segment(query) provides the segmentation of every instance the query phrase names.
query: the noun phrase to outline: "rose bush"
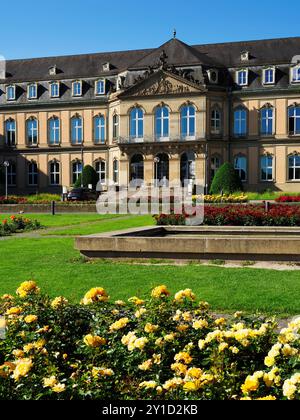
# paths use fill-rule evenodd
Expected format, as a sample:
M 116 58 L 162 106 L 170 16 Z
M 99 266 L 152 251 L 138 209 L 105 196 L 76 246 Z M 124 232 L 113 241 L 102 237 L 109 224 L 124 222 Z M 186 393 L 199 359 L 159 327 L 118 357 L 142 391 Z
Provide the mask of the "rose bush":
M 0 236 L 4 236 L 9 235 L 15 233 L 19 233 L 27 231 L 35 230 L 40 229 L 42 228 L 41 224 L 36 220 L 33 220 L 19 216 L 12 216 L 7 219 L 4 219 L 0 225 Z
M 84 296 L 80 305 L 71 304 L 64 297 L 58 297 L 53 300 L 42 294 L 34 281 L 24 282 L 18 289 L 16 296 L 4 295 L 0 301 L 0 312 L 6 319 L 6 337 L 0 341 L 0 398 L 11 399 L 65 399 L 113 399 L 196 400 L 285 399 L 300 399 L 300 339 L 300 318 L 277 334 L 275 320 L 258 316 L 252 317 L 239 313 L 227 319 L 211 315 L 208 303 L 198 301 L 192 290 L 182 290 L 172 297 L 166 286 L 159 286 L 152 291 L 150 298 L 131 297 L 128 301 L 111 302 L 108 293 L 101 287 L 92 289 Z

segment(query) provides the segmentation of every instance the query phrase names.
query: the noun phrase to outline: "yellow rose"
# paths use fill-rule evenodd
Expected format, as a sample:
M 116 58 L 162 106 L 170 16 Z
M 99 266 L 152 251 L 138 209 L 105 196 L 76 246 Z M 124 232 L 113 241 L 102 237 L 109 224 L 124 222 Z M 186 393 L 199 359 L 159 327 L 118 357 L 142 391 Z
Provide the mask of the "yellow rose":
M 148 371 L 152 368 L 153 364 L 152 360 L 151 359 L 146 361 L 143 364 L 139 365 L 139 370 L 144 371 Z
M 55 376 L 51 376 L 50 378 L 44 378 L 43 381 L 43 387 L 46 388 L 50 388 L 54 387 L 57 383 L 57 380 Z
M 248 376 L 244 384 L 241 388 L 243 393 L 245 394 L 256 391 L 259 389 L 259 379 L 253 376 Z
M 154 381 L 144 381 L 146 382 L 142 382 L 139 386 L 139 387 L 147 390 L 149 389 L 153 389 L 157 388 L 158 384 Z
M 145 328 L 145 332 L 150 334 L 156 332 L 159 328 L 159 326 L 150 324 L 149 322 L 148 324 L 146 324 Z
M 185 289 L 187 290 L 183 290 L 177 293 L 176 293 L 175 297 L 175 301 L 179 303 L 183 303 L 186 300 L 195 301 L 196 297 L 194 293 L 193 293 L 191 289 Z
M 20 378 L 23 377 L 27 376 L 33 365 L 33 363 L 31 359 L 27 358 L 28 359 L 21 359 L 16 362 L 16 367 L 13 374 L 13 379 L 14 377 L 15 381 L 19 381 Z
M 64 384 L 58 383 L 58 384 L 52 387 L 52 391 L 58 394 L 61 393 L 63 393 L 65 391 L 66 385 Z
M 26 322 L 24 323 L 30 324 L 36 322 L 38 319 L 39 318 L 35 315 L 30 315 L 26 316 L 24 320 Z
M 82 304 L 85 305 L 89 305 L 94 303 L 103 302 L 107 302 L 109 299 L 109 297 L 105 289 L 101 288 L 94 288 L 87 292 L 82 301 Z
M 185 352 L 179 352 L 174 358 L 175 361 L 179 362 L 183 362 L 188 365 L 189 364 L 193 361 L 193 359 L 190 355 L 189 353 Z
M 68 300 L 63 297 L 56 297 L 51 303 L 51 307 L 54 309 L 58 309 L 58 308 L 68 304 Z
M 198 330 L 199 330 L 203 329 L 208 328 L 209 325 L 207 321 L 200 319 L 202 320 L 198 320 L 193 323 L 193 329 Z
M 84 337 L 84 342 L 88 347 L 97 348 L 106 344 L 107 340 L 103 338 L 98 336 L 94 336 L 90 334 Z
M 27 281 L 23 283 L 22 283 L 16 292 L 19 297 L 24 298 L 26 298 L 28 294 L 35 293 L 39 293 L 40 289 L 37 286 L 36 282 L 32 281 Z
M 10 316 L 14 316 L 18 315 L 22 313 L 23 309 L 19 307 L 13 307 L 9 309 L 8 309 L 5 314 L 5 315 Z
M 125 328 L 128 324 L 131 321 L 127 318 L 122 318 L 110 326 L 110 331 L 113 332 L 118 331 Z
M 275 358 L 268 356 L 266 357 L 264 362 L 267 367 L 269 367 L 269 368 L 274 366 L 275 364 Z
M 171 295 L 170 294 L 166 286 L 164 285 L 162 285 L 158 287 L 154 288 L 151 294 L 152 298 L 158 299 L 163 297 L 167 297 Z

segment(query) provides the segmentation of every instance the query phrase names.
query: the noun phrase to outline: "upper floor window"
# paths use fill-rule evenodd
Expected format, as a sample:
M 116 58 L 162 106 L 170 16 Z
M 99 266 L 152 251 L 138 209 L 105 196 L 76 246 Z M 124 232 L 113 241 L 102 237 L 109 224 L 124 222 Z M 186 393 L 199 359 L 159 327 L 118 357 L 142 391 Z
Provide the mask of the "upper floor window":
M 144 113 L 142 109 L 140 108 L 135 108 L 131 110 L 130 115 L 130 137 L 134 139 L 139 138 L 143 138 L 144 136 Z
M 16 100 L 16 87 L 15 85 L 11 85 L 7 87 L 6 92 L 6 97 L 8 101 L 12 101 Z
M 36 118 L 32 118 L 28 120 L 27 119 L 26 124 L 27 144 L 30 146 L 36 146 L 38 143 L 38 122 Z
M 300 155 L 293 155 L 288 158 L 289 176 L 289 180 L 292 181 L 299 181 L 300 179 Z
M 242 156 L 236 156 L 234 160 L 234 166 L 237 173 L 242 181 L 242 182 L 246 182 L 247 180 L 247 158 Z
M 289 122 L 289 134 L 292 135 L 300 135 L 300 105 L 298 106 L 294 106 L 289 108 L 288 112 Z
M 183 106 L 181 110 L 181 137 L 184 139 L 194 139 L 196 135 L 196 111 L 194 106 L 190 105 L 188 106 Z
M 55 186 L 59 185 L 60 183 L 60 166 L 59 162 L 55 161 L 54 161 L 50 163 L 50 185 Z
M 82 117 L 78 116 L 76 116 L 71 119 L 71 138 L 72 144 L 76 145 L 77 144 L 82 144 L 83 142 L 83 122 Z
M 158 140 L 166 138 L 169 138 L 169 110 L 166 106 L 162 106 L 157 108 L 155 114 L 155 131 L 156 139 Z
M 83 168 L 82 166 L 82 162 L 80 161 L 76 161 L 72 163 L 72 183 L 75 184 L 77 180 L 78 180 L 82 173 Z
M 16 121 L 12 119 L 9 119 L 5 121 L 5 137 L 6 145 L 11 146 L 15 146 L 16 142 Z
M 260 163 L 261 173 L 261 181 L 273 181 L 273 157 L 269 155 L 267 156 L 262 156 L 261 159 Z
M 268 68 L 263 70 L 263 84 L 267 85 L 268 84 L 274 84 L 275 82 L 275 68 Z
M 96 144 L 103 143 L 101 144 L 105 143 L 106 137 L 105 117 L 103 115 L 99 115 L 94 118 L 94 140 Z
M 119 116 L 116 114 L 114 114 L 113 117 L 113 139 L 116 140 L 119 136 Z
M 16 186 L 16 163 L 12 162 L 9 162 L 9 165 L 7 169 L 7 180 L 8 186 Z
M 221 113 L 219 109 L 216 108 L 211 111 L 211 134 L 220 134 L 221 132 Z
M 237 137 L 245 136 L 247 133 L 247 111 L 245 108 L 242 107 L 238 108 L 234 111 L 234 135 Z
M 98 95 L 104 95 L 105 93 L 105 81 L 103 80 L 98 80 L 97 82 L 96 80 L 95 87 L 95 94 Z
M 300 65 L 298 66 L 296 66 L 291 69 L 291 78 L 293 83 L 299 83 L 300 81 Z
M 49 142 L 50 145 L 59 145 L 60 143 L 60 122 L 59 118 L 55 117 L 52 117 L 48 122 Z
M 37 95 L 38 87 L 36 83 L 35 83 L 28 85 L 27 95 L 28 99 L 37 99 Z
M 50 94 L 51 98 L 58 98 L 60 95 L 60 86 L 59 82 L 54 82 L 50 84 Z
M 36 163 L 35 162 L 31 162 L 28 166 L 28 185 L 31 186 L 37 186 L 38 184 L 38 167 Z
M 95 169 L 98 175 L 99 179 L 99 181 L 102 183 L 100 184 L 105 184 L 106 182 L 106 162 L 102 160 L 101 161 L 97 161 L 95 165 Z
M 72 83 L 72 96 L 77 97 L 82 96 L 82 82 L 80 81 L 76 81 Z
M 274 109 L 271 107 L 265 107 L 260 110 L 261 127 L 261 134 L 264 135 L 273 135 L 274 133 Z
M 236 83 L 240 86 L 247 86 L 248 84 L 248 70 L 240 70 L 236 72 Z

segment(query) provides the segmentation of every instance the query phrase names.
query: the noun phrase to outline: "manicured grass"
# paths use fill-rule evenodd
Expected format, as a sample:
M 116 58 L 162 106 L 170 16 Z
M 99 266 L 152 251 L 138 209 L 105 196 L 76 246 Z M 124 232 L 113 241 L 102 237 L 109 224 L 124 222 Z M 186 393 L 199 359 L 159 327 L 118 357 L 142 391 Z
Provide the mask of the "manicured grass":
M 145 225 L 153 223 L 151 216 L 132 217 L 109 220 L 104 219 L 97 215 L 84 215 L 65 215 L 52 217 L 47 215 L 29 215 L 49 226 L 56 227 L 67 226 L 64 230 L 55 232 L 62 237 L 19 238 L 15 237 L 0 241 L 0 294 L 13 293 L 21 282 L 32 278 L 36 280 L 44 292 L 54 296 L 63 295 L 75 302 L 79 301 L 86 291 L 95 286 L 105 287 L 113 299 L 125 299 L 133 295 L 145 296 L 155 285 L 166 284 L 172 293 L 185 288 L 193 288 L 199 299 L 209 301 L 215 311 L 233 312 L 240 309 L 249 312 L 261 312 L 283 316 L 300 314 L 300 277 L 298 271 L 286 271 L 262 270 L 250 268 L 229 268 L 197 265 L 193 263 L 185 266 L 175 266 L 170 262 L 162 266 L 151 260 L 148 265 L 140 265 L 107 261 L 86 262 L 74 248 L 74 239 L 62 236 L 69 235 L 101 232 Z M 88 226 L 83 223 L 95 222 Z M 45 230 L 41 234 L 48 234 Z M 98 218 L 103 221 L 97 222 Z
M 270 192 L 260 193 L 255 193 L 249 192 L 245 193 L 247 196 L 249 200 L 254 200 L 252 201 L 259 200 L 271 200 L 269 201 L 275 200 L 281 196 L 287 196 L 285 195 L 292 196 L 296 196 L 300 195 L 300 191 L 297 193 L 292 193 L 276 192 L 268 191 Z

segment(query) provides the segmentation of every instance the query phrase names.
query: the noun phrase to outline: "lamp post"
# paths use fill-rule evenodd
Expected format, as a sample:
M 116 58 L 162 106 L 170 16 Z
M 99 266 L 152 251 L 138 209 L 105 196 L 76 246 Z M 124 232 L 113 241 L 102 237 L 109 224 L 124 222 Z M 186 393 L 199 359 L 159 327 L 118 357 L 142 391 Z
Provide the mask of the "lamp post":
M 160 159 L 161 158 L 157 157 L 154 159 L 155 167 L 155 182 L 157 188 L 158 185 L 158 164 L 160 163 Z
M 7 201 L 8 195 L 8 168 L 10 165 L 11 164 L 7 161 L 6 160 L 3 164 L 3 165 L 5 168 L 5 197 Z

